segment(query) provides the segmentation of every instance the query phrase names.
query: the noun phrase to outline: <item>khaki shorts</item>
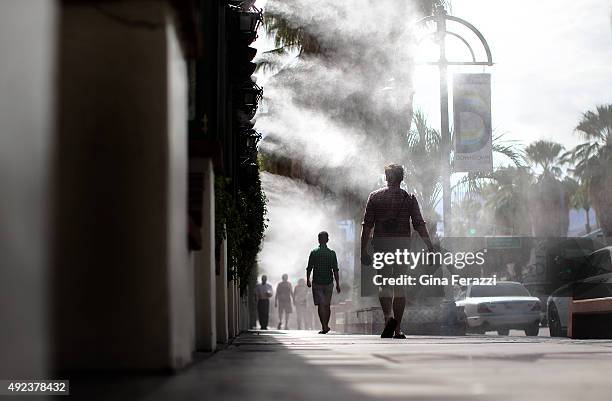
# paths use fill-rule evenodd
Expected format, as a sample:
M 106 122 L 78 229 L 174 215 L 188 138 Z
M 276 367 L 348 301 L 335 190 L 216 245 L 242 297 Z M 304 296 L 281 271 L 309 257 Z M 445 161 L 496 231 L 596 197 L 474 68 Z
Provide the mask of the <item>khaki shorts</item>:
M 315 305 L 330 305 L 333 291 L 333 284 L 314 284 L 313 282 L 312 289 L 313 300 Z
M 405 298 L 407 295 L 407 285 L 383 285 L 379 287 L 379 292 L 378 296 L 382 298 Z M 409 269 L 405 266 L 395 266 L 387 266 L 381 270 L 381 273 L 384 277 L 391 278 L 389 277 L 398 278 L 402 275 L 409 273 Z
M 278 302 L 278 308 L 279 312 L 290 313 L 292 313 L 292 306 L 290 301 L 285 301 L 281 302 Z
M 415 300 L 420 290 L 420 285 L 409 285 L 387 285 L 379 286 L 378 296 L 381 298 L 405 298 L 409 303 Z M 415 251 L 412 247 L 420 244 L 412 242 L 410 238 L 379 238 L 376 242 L 375 251 L 380 252 L 395 252 L 396 249 L 408 249 Z M 399 278 L 404 275 L 408 275 L 417 278 L 421 273 L 423 268 L 419 265 L 416 269 L 412 269 L 405 265 L 390 264 L 383 267 L 378 273 L 387 278 Z

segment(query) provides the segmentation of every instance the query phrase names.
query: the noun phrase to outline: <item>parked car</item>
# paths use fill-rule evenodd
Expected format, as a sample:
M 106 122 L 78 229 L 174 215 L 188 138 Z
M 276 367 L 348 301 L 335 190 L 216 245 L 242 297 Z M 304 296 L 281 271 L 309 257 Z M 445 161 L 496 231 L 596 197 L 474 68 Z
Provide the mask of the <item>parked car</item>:
M 550 331 L 550 335 L 554 337 L 566 337 L 569 318 L 569 301 L 578 294 L 581 299 L 609 297 L 612 297 L 612 246 L 608 246 L 600 249 L 587 256 L 585 264 L 579 269 L 574 271 L 560 272 L 560 274 L 571 277 L 573 281 L 553 291 L 547 300 L 547 305 L 548 323 Z
M 527 336 L 538 336 L 541 317 L 541 303 L 539 299 L 530 295 L 529 291 L 519 282 L 499 282 L 495 285 L 472 285 L 462 288 L 455 300 L 458 310 L 458 315 L 464 317 L 466 332 L 482 334 L 488 331 L 496 331 L 500 335 L 508 335 L 510 329 L 523 330 Z

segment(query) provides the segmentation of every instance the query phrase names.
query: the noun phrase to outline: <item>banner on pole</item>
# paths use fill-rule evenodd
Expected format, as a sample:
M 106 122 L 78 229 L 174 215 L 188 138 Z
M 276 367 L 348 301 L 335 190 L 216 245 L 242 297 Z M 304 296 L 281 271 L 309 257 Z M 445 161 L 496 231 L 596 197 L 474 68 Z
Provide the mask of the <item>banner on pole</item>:
M 455 148 L 454 153 L 454 172 L 491 172 L 493 168 L 492 159 L 492 134 L 491 111 L 491 83 L 490 74 L 455 74 L 453 86 L 453 104 Z

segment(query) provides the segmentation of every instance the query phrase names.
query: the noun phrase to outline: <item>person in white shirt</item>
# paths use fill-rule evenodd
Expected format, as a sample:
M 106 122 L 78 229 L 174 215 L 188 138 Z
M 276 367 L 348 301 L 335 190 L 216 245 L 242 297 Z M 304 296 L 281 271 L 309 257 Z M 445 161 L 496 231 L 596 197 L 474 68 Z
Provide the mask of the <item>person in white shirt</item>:
M 268 321 L 269 315 L 270 299 L 273 294 L 273 290 L 271 285 L 267 283 L 267 276 L 262 274 L 261 282 L 255 286 L 255 293 L 257 300 L 257 307 L 258 315 L 260 326 L 262 330 L 267 330 Z
M 282 318 L 284 312 L 285 318 L 285 330 L 289 330 L 288 324 L 289 316 L 292 312 L 292 301 L 294 296 L 291 283 L 288 281 L 288 277 L 287 273 L 282 275 L 282 280 L 277 286 L 275 300 L 275 307 L 278 308 L 279 318 L 278 329 L 280 330 L 282 326 Z
M 312 324 L 312 313 L 310 310 L 310 320 L 308 314 L 309 312 L 308 303 L 310 295 L 309 294 L 309 290 L 304 279 L 300 279 L 297 286 L 294 289 L 294 303 L 296 307 L 297 321 L 297 330 L 307 329 L 311 329 Z

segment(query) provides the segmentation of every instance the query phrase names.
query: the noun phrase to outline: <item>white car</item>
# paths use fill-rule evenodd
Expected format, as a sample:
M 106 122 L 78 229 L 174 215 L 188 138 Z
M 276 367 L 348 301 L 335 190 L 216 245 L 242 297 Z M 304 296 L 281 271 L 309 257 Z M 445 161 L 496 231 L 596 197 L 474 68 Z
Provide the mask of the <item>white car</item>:
M 497 282 L 497 285 L 472 285 L 463 287 L 456 298 L 456 302 L 459 316 L 463 316 L 467 332 L 483 334 L 488 331 L 496 331 L 500 335 L 508 335 L 510 329 L 524 330 L 527 336 L 538 336 L 541 317 L 541 303 L 539 299 L 530 295 L 529 291 L 519 282 Z

